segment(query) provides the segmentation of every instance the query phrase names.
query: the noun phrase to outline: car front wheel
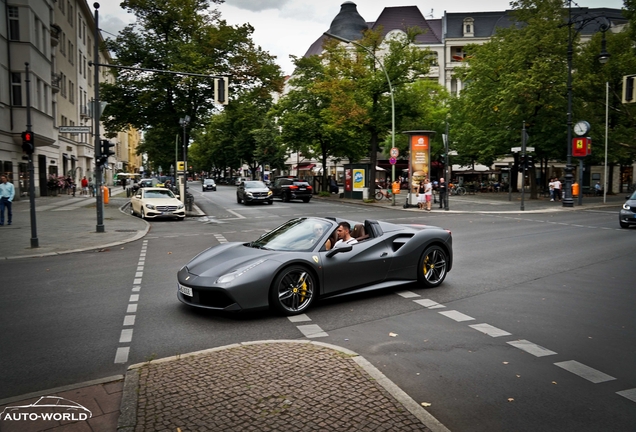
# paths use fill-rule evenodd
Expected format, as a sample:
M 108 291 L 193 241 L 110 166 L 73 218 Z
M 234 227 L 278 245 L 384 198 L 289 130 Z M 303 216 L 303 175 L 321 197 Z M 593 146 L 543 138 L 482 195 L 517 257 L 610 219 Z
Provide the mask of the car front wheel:
M 140 213 L 140 217 L 145 220 L 146 219 L 145 212 L 142 206 Z
M 242 202 L 238 194 L 237 195 L 237 203 L 240 204 Z
M 629 228 L 629 224 L 627 223 L 625 223 L 621 221 L 619 221 L 620 227 L 623 228 Z
M 437 287 L 443 282 L 446 276 L 447 272 L 448 257 L 444 249 L 438 246 L 430 246 L 425 250 L 420 259 L 418 269 L 418 279 L 420 284 L 427 288 Z
M 279 312 L 287 316 L 299 314 L 303 312 L 310 306 L 317 294 L 317 285 L 311 273 L 305 268 L 301 266 L 292 266 L 285 269 L 278 274 L 270 290 L 269 297 L 270 306 Z

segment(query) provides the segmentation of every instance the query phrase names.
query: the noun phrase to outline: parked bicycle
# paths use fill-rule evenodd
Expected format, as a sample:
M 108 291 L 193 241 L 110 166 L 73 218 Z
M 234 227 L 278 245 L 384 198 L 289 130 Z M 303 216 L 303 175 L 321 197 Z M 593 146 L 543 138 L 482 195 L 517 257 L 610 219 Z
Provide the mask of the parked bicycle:
M 393 197 L 389 191 L 389 190 L 384 191 L 381 189 L 380 189 L 376 192 L 375 197 L 375 199 L 378 200 L 378 201 L 384 199 L 382 198 L 390 199 Z
M 460 186 L 456 186 L 451 184 L 450 186 L 449 184 L 449 191 L 451 195 L 457 195 L 461 196 L 465 195 L 467 191 L 466 190 L 464 187 Z

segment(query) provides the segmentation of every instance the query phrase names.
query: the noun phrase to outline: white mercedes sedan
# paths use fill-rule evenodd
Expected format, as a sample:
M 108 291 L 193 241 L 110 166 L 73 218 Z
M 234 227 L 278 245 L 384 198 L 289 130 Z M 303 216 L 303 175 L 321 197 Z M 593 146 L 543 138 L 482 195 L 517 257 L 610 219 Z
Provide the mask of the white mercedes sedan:
M 166 218 L 171 218 L 181 220 L 185 220 L 185 206 L 169 189 L 163 188 L 140 188 L 131 199 L 131 215 L 137 215 L 143 219 Z

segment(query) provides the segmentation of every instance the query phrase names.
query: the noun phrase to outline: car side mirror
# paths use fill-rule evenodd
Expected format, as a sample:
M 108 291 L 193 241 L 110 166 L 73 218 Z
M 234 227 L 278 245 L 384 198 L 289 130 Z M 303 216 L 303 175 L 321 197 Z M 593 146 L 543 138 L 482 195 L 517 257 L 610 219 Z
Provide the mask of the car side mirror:
M 175 195 L 176 200 L 177 199 L 180 199 L 180 195 L 176 194 L 178 195 Z
M 136 198 L 141 199 L 141 194 L 139 194 L 135 196 Z
M 339 253 L 352 251 L 353 247 L 349 244 L 345 244 L 345 245 L 337 247 L 332 248 L 326 255 L 327 259 Z

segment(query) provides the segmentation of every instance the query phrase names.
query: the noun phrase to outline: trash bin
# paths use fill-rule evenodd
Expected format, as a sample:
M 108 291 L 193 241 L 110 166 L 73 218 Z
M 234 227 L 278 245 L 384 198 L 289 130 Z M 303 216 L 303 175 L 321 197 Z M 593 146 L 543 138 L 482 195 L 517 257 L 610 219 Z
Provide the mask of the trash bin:
M 572 186 L 572 195 L 575 196 L 579 197 L 579 184 L 577 183 L 573 183 Z
M 369 194 L 369 188 L 363 188 L 362 192 L 362 196 L 363 200 L 367 200 L 370 199 Z
M 103 203 L 106 204 L 110 203 L 109 202 L 109 188 L 102 186 Z

